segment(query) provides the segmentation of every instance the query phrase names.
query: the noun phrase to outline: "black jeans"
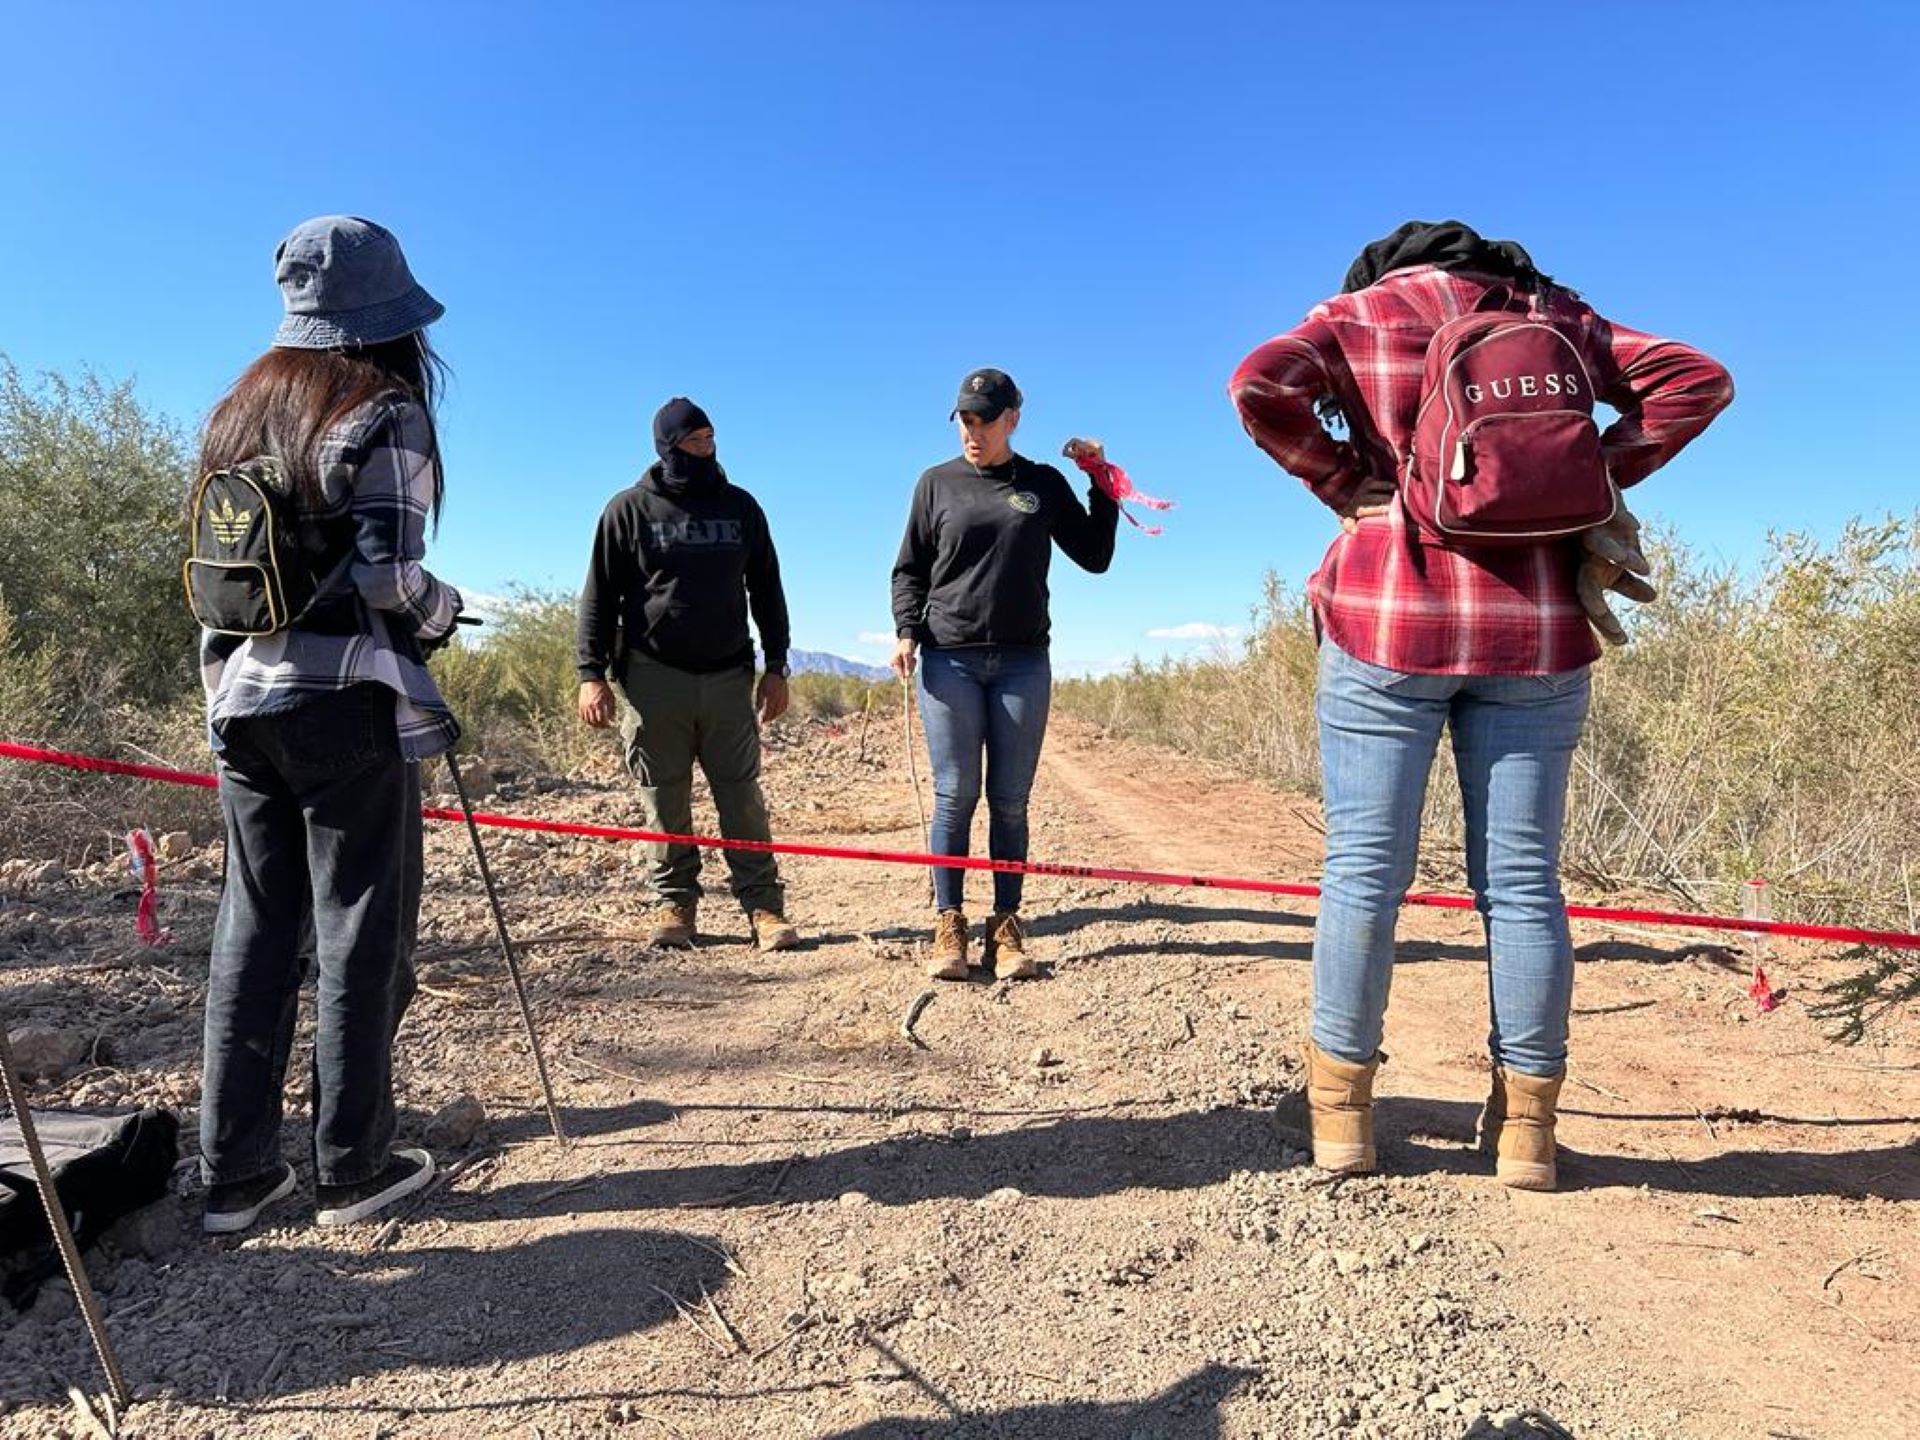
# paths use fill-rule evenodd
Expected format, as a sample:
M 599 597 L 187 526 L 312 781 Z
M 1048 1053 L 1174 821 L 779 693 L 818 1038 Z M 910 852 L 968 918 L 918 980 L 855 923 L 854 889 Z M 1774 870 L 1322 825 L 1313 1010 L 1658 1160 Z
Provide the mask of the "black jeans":
M 395 1122 L 390 1068 L 394 1035 L 415 988 L 413 961 L 423 866 L 418 768 L 398 751 L 392 691 L 380 685 L 360 685 L 312 699 L 287 712 L 227 721 L 217 771 L 227 838 L 225 881 L 212 946 L 206 1013 L 201 1120 L 202 1173 L 208 1183 L 234 1183 L 264 1174 L 278 1164 L 283 1089 L 306 964 L 303 941 L 310 918 L 318 996 L 313 1066 L 314 1161 L 318 1184 L 349 1185 L 374 1177 L 387 1165 Z

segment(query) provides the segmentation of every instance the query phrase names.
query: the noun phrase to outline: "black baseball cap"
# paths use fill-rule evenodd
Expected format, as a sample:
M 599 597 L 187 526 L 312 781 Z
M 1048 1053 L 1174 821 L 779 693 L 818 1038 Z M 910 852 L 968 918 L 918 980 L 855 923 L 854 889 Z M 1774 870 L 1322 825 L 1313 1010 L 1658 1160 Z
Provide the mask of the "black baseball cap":
M 954 409 L 949 418 L 953 419 L 961 412 L 978 414 L 988 421 L 994 420 L 1006 410 L 1019 408 L 1024 403 L 1021 393 L 1012 378 L 1003 371 L 989 367 L 975 370 L 962 380 Z

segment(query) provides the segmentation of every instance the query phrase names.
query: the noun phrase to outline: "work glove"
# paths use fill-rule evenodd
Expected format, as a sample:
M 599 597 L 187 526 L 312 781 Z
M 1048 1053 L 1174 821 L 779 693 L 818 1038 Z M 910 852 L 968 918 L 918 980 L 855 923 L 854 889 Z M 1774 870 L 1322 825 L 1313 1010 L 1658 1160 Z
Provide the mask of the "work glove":
M 1610 521 L 1582 532 L 1579 539 L 1585 552 L 1576 580 L 1577 595 L 1590 622 L 1607 643 L 1617 646 L 1627 644 L 1628 634 L 1609 605 L 1606 592 L 1612 591 L 1643 605 L 1656 599 L 1658 591 L 1645 577 L 1652 571 L 1640 544 L 1641 525 L 1627 508 L 1617 486 L 1614 487 L 1615 511 Z

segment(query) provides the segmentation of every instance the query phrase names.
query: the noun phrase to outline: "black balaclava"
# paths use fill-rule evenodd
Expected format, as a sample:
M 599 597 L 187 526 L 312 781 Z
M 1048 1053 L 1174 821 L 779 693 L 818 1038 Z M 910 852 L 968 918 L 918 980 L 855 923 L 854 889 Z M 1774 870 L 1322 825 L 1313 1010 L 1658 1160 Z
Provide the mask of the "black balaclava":
M 1429 264 L 1446 269 L 1464 269 L 1514 281 L 1529 291 L 1551 281 L 1536 269 L 1527 251 L 1516 242 L 1486 240 L 1464 222 L 1452 220 L 1439 222 L 1409 221 L 1383 238 L 1367 245 L 1349 268 L 1342 289 L 1344 294 L 1369 287 L 1394 270 Z
M 716 456 L 695 456 L 678 448 L 678 442 L 698 430 L 711 427 L 711 421 L 699 406 L 686 397 L 674 397 L 657 412 L 653 421 L 654 444 L 661 461 L 661 488 L 680 490 L 706 487 L 720 482 L 723 477 Z

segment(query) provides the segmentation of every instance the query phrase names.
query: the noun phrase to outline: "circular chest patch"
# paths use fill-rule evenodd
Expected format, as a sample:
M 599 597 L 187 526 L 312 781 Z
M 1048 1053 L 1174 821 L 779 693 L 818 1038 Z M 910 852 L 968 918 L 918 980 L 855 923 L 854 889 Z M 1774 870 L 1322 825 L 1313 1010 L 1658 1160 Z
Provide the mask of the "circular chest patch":
M 1007 496 L 1007 503 L 1014 509 L 1028 515 L 1036 514 L 1040 508 L 1039 498 L 1034 493 L 1026 491 L 1014 491 Z

